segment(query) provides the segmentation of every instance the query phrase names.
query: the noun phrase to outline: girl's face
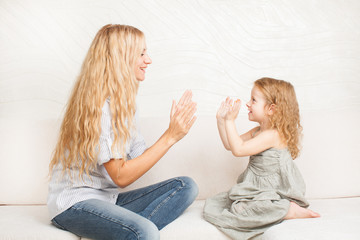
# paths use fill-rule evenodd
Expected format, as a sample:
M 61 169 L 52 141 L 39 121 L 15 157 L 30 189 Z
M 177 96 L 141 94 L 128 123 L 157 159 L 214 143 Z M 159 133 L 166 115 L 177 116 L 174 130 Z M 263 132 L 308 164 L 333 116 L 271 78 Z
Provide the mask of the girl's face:
M 250 121 L 254 121 L 260 123 L 265 123 L 268 119 L 268 115 L 266 109 L 266 101 L 264 96 L 262 92 L 255 86 L 252 90 L 251 93 L 251 98 L 249 102 L 245 105 L 247 106 L 249 111 L 248 116 L 248 117 Z
M 144 48 L 141 54 L 136 61 L 135 66 L 134 72 L 135 72 L 136 79 L 139 81 L 143 81 L 145 78 L 145 71 L 148 65 L 152 63 L 152 61 L 147 52 L 146 48 Z

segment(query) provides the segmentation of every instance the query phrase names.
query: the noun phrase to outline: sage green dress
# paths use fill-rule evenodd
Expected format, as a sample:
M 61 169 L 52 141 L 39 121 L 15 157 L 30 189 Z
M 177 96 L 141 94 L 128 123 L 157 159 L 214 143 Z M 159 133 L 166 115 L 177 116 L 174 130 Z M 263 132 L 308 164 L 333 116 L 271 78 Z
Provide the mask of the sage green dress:
M 228 192 L 221 193 L 213 197 L 206 200 L 203 216 L 208 221 L 213 224 L 230 237 L 237 240 L 254 239 L 260 239 L 265 230 L 275 224 L 280 223 L 288 212 L 290 201 L 292 201 L 303 207 L 308 207 L 308 203 L 304 197 L 305 191 L 305 184 L 301 175 L 292 158 L 290 153 L 287 148 L 283 149 L 270 148 L 258 154 L 251 156 L 247 168 L 239 177 L 236 185 L 231 188 Z

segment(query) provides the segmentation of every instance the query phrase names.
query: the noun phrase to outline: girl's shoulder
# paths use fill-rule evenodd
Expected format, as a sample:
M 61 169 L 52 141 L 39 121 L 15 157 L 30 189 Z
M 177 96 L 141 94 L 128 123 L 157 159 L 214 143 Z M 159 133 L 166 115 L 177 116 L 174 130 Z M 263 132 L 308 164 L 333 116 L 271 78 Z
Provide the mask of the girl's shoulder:
M 287 145 L 283 140 L 278 130 L 274 129 L 269 129 L 268 131 L 267 129 L 267 134 L 269 134 L 269 137 L 273 139 L 273 148 L 279 149 L 283 149 L 287 148 Z
M 264 141 L 268 142 L 271 147 L 271 148 L 282 149 L 287 147 L 286 143 L 283 142 L 279 132 L 275 129 L 269 129 L 262 131 L 260 131 L 260 127 L 254 129 L 254 137 L 260 136 L 261 134 L 261 139 Z
M 275 129 L 269 129 L 262 131 L 260 131 L 260 126 L 258 126 L 250 130 L 251 134 L 253 138 L 261 134 L 264 135 L 265 135 L 271 138 L 280 138 L 280 136 L 279 132 Z
M 260 132 L 260 126 L 256 126 L 258 127 L 254 127 L 254 128 L 250 130 L 251 136 L 253 138 L 257 136 Z

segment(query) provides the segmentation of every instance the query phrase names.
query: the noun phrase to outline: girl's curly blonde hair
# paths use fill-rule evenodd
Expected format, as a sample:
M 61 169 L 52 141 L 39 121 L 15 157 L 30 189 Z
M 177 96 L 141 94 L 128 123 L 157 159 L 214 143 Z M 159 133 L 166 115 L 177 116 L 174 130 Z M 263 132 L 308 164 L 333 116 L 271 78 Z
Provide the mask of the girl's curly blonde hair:
M 300 122 L 299 108 L 294 88 L 291 83 L 281 80 L 270 78 L 262 78 L 255 81 L 254 85 L 262 92 L 267 102 L 267 106 L 274 105 L 275 109 L 274 114 L 270 115 L 269 117 L 271 128 L 278 130 L 281 137 L 287 144 L 289 150 L 293 159 L 299 156 L 300 149 L 300 144 L 302 129 Z
M 101 122 L 102 108 L 107 98 L 110 98 L 110 109 L 112 116 L 112 127 L 114 134 L 114 141 L 112 147 L 112 152 L 115 149 L 120 151 L 126 161 L 125 146 L 130 136 L 133 125 L 134 116 L 136 109 L 136 102 L 135 98 L 138 90 L 138 82 L 135 76 L 134 69 L 135 63 L 145 47 L 145 41 L 144 34 L 139 30 L 131 26 L 123 25 L 116 25 L 108 24 L 101 28 L 96 35 L 89 49 L 82 66 L 78 77 L 73 88 L 61 126 L 58 141 L 49 167 L 51 173 L 54 166 L 58 164 L 62 165 L 63 172 L 67 171 L 70 175 L 70 169 L 74 167 L 79 169 L 79 177 L 83 177 L 84 171 L 88 176 L 90 171 L 96 167 L 99 148 L 99 139 L 101 131 Z

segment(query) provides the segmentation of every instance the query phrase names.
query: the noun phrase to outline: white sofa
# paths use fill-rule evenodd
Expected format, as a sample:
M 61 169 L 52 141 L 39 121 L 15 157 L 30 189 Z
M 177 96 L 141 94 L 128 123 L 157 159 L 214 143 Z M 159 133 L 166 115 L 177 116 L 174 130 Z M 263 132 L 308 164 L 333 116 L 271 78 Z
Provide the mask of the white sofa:
M 355 111 L 342 110 L 340 111 L 306 112 L 302 116 L 304 129 L 303 152 L 296 162 L 302 173 L 307 184 L 307 196 L 311 204 L 310 208 L 320 213 L 322 217 L 317 219 L 304 219 L 285 221 L 269 229 L 262 237 L 266 240 L 316 239 L 351 240 L 360 239 L 360 159 L 358 153 L 360 148 L 359 141 L 355 141 L 360 135 L 359 120 L 360 113 Z M 59 119 L 39 120 L 0 118 L 0 125 L 0 158 L 1 162 L 0 173 L 0 240 L 27 239 L 62 239 L 79 239 L 79 237 L 51 225 L 46 206 L 48 165 L 58 131 Z M 197 121 L 188 135 L 171 149 L 161 161 L 128 189 L 145 185 L 176 176 L 184 175 L 192 177 L 198 184 L 200 191 L 198 198 L 180 217 L 161 231 L 161 239 L 171 240 L 228 239 L 223 233 L 202 218 L 202 209 L 206 198 L 231 187 L 240 173 L 247 166 L 247 158 L 237 158 L 223 148 L 217 133 L 215 116 L 199 116 Z M 150 146 L 168 126 L 168 117 L 140 118 L 141 131 Z M 239 116 L 238 129 L 245 130 L 253 126 L 244 116 Z

